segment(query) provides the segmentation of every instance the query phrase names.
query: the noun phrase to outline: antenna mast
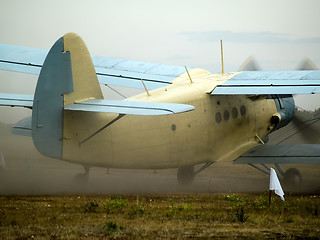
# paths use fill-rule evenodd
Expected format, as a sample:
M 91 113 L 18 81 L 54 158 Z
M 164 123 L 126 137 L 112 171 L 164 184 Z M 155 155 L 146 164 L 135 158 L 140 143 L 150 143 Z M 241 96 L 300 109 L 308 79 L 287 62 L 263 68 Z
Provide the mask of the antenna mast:
M 223 47 L 222 40 L 220 40 L 221 50 L 221 56 L 222 70 L 222 74 L 224 74 L 224 68 L 223 55 Z
M 190 83 L 194 83 L 193 82 L 189 73 L 186 66 L 185 65 L 185 69 L 188 75 L 190 82 Z

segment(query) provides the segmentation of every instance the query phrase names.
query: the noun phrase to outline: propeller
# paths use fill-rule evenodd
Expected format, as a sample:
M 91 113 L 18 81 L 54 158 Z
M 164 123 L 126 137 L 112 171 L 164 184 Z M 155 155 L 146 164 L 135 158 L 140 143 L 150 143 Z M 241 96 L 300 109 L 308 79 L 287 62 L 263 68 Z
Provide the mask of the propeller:
M 297 70 L 319 70 L 317 66 L 308 58 L 307 57 L 303 59 L 300 63 L 296 69 Z
M 287 127 L 283 129 L 283 132 L 279 132 L 279 137 L 275 144 L 286 143 L 296 143 L 302 141 L 302 143 L 306 143 L 311 144 L 319 143 L 320 125 L 320 118 L 316 116 L 320 114 L 313 115 L 307 111 L 301 111 L 296 109 L 295 115 L 291 122 Z M 279 138 L 282 137 L 282 139 Z
M 241 66 L 240 66 L 238 71 L 260 71 L 261 69 L 259 65 L 253 56 L 248 57 L 244 62 L 243 62 Z
M 290 124 L 283 128 L 282 128 L 271 134 L 269 141 L 275 144 L 294 142 L 301 140 L 305 143 L 319 143 L 320 141 L 319 137 L 320 133 L 320 110 L 317 114 L 317 112 L 313 115 L 309 112 L 295 105 L 295 114 Z M 238 71 L 260 71 L 261 67 L 253 56 L 250 56 L 243 62 Z M 296 70 L 318 70 L 318 68 L 310 59 L 306 57 L 299 64 L 296 68 Z
M 311 143 L 318 143 L 319 141 L 320 128 L 319 121 L 319 112 L 318 114 L 316 110 L 312 115 L 309 111 L 306 111 L 302 109 L 296 105 L 296 112 L 292 121 L 292 125 L 297 129 L 295 133 L 294 134 L 290 136 L 290 138 L 298 134 L 303 138 L 304 142 Z M 296 69 L 297 70 L 318 70 L 317 66 L 308 58 L 306 56 L 300 63 Z

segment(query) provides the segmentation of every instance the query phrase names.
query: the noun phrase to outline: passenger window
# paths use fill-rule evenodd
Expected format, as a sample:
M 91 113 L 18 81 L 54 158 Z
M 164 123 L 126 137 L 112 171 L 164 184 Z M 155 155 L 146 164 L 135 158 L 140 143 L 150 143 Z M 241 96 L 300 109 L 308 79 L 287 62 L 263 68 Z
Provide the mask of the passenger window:
M 232 108 L 232 115 L 233 119 L 236 119 L 238 116 L 238 112 L 237 108 Z
M 246 108 L 243 104 L 240 108 L 240 112 L 242 116 L 245 116 L 246 114 Z
M 228 110 L 225 110 L 224 113 L 224 120 L 227 121 L 229 120 L 230 115 Z
M 216 122 L 219 123 L 221 122 L 222 118 L 221 113 L 219 112 L 217 112 L 215 118 L 216 118 Z

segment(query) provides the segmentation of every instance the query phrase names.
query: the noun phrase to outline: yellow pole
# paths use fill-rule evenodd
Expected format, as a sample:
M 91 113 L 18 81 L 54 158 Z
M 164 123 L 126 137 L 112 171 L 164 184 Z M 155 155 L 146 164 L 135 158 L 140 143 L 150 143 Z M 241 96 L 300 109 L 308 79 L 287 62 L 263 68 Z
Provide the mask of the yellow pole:
M 148 96 L 151 96 L 148 91 L 145 85 L 143 80 L 141 78 L 141 81 L 143 85 Z
M 193 83 L 190 75 L 188 71 L 186 65 L 185 68 L 190 80 L 190 83 Z
M 224 74 L 224 68 L 223 55 L 223 47 L 222 40 L 220 40 L 221 46 L 221 56 L 222 70 L 222 74 Z

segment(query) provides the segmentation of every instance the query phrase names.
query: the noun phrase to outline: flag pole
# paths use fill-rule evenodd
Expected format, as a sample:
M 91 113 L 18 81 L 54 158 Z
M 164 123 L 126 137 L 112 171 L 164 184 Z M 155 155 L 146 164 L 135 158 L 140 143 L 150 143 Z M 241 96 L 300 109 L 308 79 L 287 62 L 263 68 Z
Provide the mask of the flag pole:
M 271 200 L 272 190 L 269 190 L 269 208 L 271 205 Z

